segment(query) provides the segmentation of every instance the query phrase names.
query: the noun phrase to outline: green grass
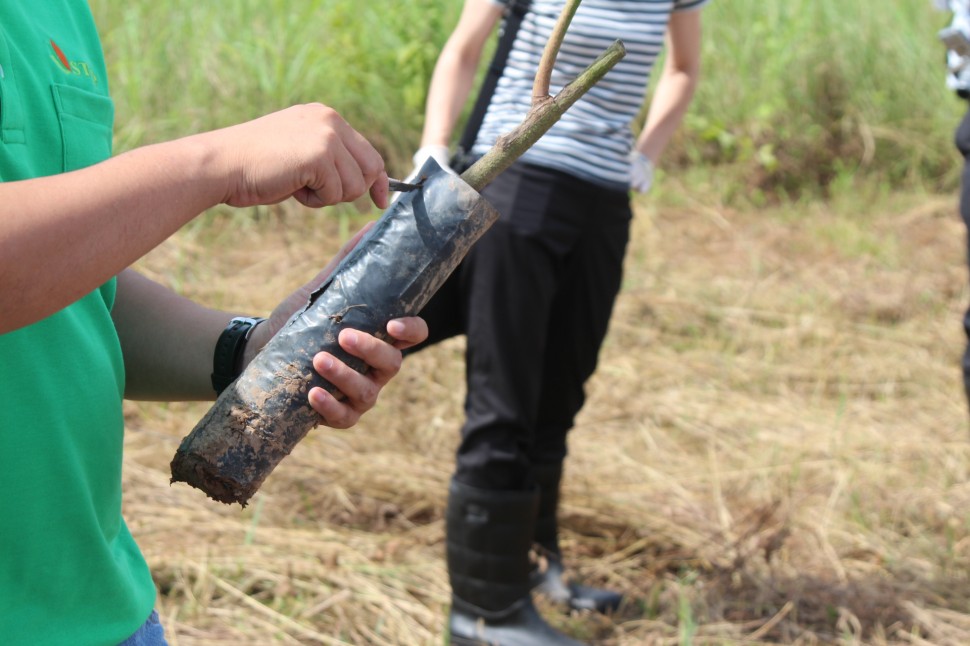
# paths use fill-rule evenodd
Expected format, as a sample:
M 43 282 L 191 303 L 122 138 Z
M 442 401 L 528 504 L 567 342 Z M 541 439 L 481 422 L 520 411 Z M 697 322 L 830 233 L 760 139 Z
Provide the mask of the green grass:
M 93 3 L 101 29 L 117 106 L 117 144 L 118 150 L 250 119 L 295 103 L 319 101 L 335 107 L 387 155 L 400 158 L 415 145 L 421 122 L 425 90 L 438 51 L 460 7 L 424 0 L 401 3 L 334 0 L 241 0 L 231 3 L 178 0 L 161 4 L 141 0 L 127 3 Z
M 855 3 L 838 0 L 797 0 L 769 4 L 758 0 L 718 0 L 705 8 L 704 76 L 691 111 L 663 166 L 669 172 L 680 172 L 687 164 L 713 168 L 730 179 L 722 188 L 728 198 L 763 201 L 851 190 L 860 176 L 896 187 L 953 190 L 959 177 L 951 134 L 964 106 L 944 87 L 943 50 L 935 35 L 948 19 L 927 0 L 897 0 L 889 9 L 874 11 L 872 2 Z M 241 121 L 299 102 L 320 101 L 335 107 L 383 152 L 394 172 L 406 172 L 420 133 L 425 92 L 438 51 L 457 19 L 461 3 L 429 0 L 351 2 L 347 0 L 239 0 L 230 4 L 208 0 L 175 0 L 165 3 L 136 0 L 124 3 L 94 2 L 94 10 L 102 30 L 116 104 L 118 150 Z
M 873 173 L 894 185 L 952 186 L 955 178 L 951 134 L 963 105 L 944 87 L 943 50 L 935 35 L 948 19 L 924 0 L 903 0 L 876 12 L 872 3 L 847 3 L 830 0 L 795 0 L 783 3 L 765 3 L 752 0 L 712 3 L 706 14 L 704 77 L 689 123 L 688 137 L 698 135 L 708 146 L 685 147 L 692 161 L 745 161 L 749 173 L 761 170 L 761 185 L 794 194 L 813 185 L 829 185 L 843 177 Z

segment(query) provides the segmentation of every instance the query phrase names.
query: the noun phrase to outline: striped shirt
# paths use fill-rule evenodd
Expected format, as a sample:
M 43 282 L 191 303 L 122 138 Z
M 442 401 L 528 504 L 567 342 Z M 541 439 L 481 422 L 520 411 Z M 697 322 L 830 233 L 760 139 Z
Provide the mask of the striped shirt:
M 584 0 L 574 15 L 559 52 L 550 81 L 550 94 L 554 95 L 567 83 L 572 81 L 617 39 L 622 40 L 627 52 L 624 58 L 566 112 L 539 141 L 523 154 L 522 161 L 560 170 L 597 184 L 626 191 L 630 182 L 630 164 L 628 156 L 634 141 L 631 125 L 644 103 L 651 70 L 662 49 L 669 19 L 673 11 L 696 10 L 710 0 Z M 482 124 L 473 152 L 480 155 L 486 153 L 498 137 L 510 131 L 522 122 L 530 107 L 534 78 L 544 49 L 563 6 L 562 0 L 532 0 L 528 13 L 524 18 Z M 494 0 L 499 4 L 508 4 L 508 0 Z

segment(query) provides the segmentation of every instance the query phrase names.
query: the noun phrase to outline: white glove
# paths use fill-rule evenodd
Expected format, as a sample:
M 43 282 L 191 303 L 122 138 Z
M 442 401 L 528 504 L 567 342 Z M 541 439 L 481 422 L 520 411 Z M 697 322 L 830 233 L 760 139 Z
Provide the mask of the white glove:
M 652 185 L 654 172 L 653 164 L 649 157 L 637 150 L 633 150 L 629 155 L 631 166 L 631 178 L 630 187 L 634 190 L 641 193 L 647 193 L 650 189 Z
M 428 145 L 418 149 L 412 158 L 414 165 L 414 169 L 409 177 L 412 178 L 429 158 L 433 158 L 441 168 L 452 173 L 450 166 L 450 154 L 447 146 L 437 145 Z

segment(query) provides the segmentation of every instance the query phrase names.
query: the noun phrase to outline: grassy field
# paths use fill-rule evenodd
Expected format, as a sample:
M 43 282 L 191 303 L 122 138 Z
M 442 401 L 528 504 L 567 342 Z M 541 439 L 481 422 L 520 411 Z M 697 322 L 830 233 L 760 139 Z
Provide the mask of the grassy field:
M 685 128 L 665 159 L 656 190 L 638 200 L 624 286 L 586 405 L 572 434 L 563 501 L 564 548 L 576 576 L 625 591 L 632 601 L 612 618 L 543 611 L 560 629 L 597 646 L 672 644 L 970 644 L 969 421 L 957 367 L 964 342 L 959 320 L 968 300 L 964 232 L 956 212 L 957 163 L 950 139 L 962 107 L 944 90 L 937 31 L 946 21 L 923 0 L 891 2 L 715 0 L 706 11 L 705 79 Z M 225 506 L 184 485 L 169 486 L 169 460 L 208 405 L 128 403 L 124 511 L 160 586 L 159 607 L 172 645 L 354 644 L 439 645 L 448 602 L 442 516 L 463 398 L 462 339 L 455 339 L 410 358 L 375 410 L 351 431 L 317 429 L 279 466 L 247 509 Z M 271 0 L 146 2 L 91 3 L 102 26 L 118 111 L 117 150 L 227 124 L 299 101 L 320 100 L 335 106 L 384 150 L 391 170 L 404 173 L 419 130 L 426 78 L 461 3 L 322 0 Z M 292 287 L 309 278 L 369 215 L 337 209 L 314 213 L 289 204 L 273 209 L 209 212 L 138 263 L 143 271 L 186 294 L 239 311 L 265 313 Z
M 666 170 L 699 163 L 732 175 L 729 198 L 761 203 L 774 196 L 814 196 L 844 187 L 862 174 L 894 185 L 935 190 L 955 187 L 950 132 L 962 106 L 943 86 L 943 48 L 935 36 L 948 17 L 932 9 L 931 0 L 895 0 L 891 3 L 806 0 L 766 3 L 761 0 L 714 0 L 705 11 L 704 78 L 682 133 L 663 162 Z M 462 3 L 430 0 L 352 2 L 348 0 L 236 0 L 229 9 L 217 0 L 134 1 L 119 3 L 96 0 L 91 3 L 103 31 L 111 81 L 117 101 L 117 145 L 119 149 L 233 123 L 299 102 L 322 101 L 336 108 L 384 152 L 392 171 L 404 175 L 419 139 L 425 93 L 437 53 L 458 16 Z
M 589 401 L 572 436 L 564 498 L 565 550 L 583 579 L 617 587 L 637 600 L 613 619 L 548 613 L 561 628 L 594 644 L 970 644 L 970 545 L 967 414 L 957 367 L 962 341 L 959 318 L 967 296 L 962 233 L 953 198 L 904 193 L 758 210 L 735 210 L 707 197 L 682 198 L 684 187 L 671 177 L 661 193 L 639 202 L 626 279 Z M 125 477 L 126 513 L 161 588 L 160 607 L 174 644 L 438 644 L 448 601 L 442 515 L 463 397 L 462 340 L 457 339 L 411 358 L 373 412 L 351 431 L 315 430 L 273 473 L 248 509 L 224 506 L 183 485 L 168 486 L 168 463 L 178 442 L 204 413 L 206 405 L 130 404 Z M 296 209 L 247 226 L 220 216 L 207 227 L 185 232 L 144 260 L 143 269 L 193 295 L 247 311 L 266 311 L 287 286 L 305 279 L 334 248 L 336 223 Z

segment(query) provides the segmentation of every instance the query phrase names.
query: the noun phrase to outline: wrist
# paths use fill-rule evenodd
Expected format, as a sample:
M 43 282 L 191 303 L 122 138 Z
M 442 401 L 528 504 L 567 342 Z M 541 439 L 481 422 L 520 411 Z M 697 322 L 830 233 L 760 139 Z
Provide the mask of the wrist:
M 213 371 L 211 375 L 212 386 L 218 396 L 226 388 L 241 374 L 244 367 L 249 362 L 245 360 L 247 346 L 254 332 L 265 319 L 261 318 L 241 317 L 233 317 L 221 334 L 216 344 L 213 355 Z M 254 356 L 250 355 L 249 360 Z
M 187 157 L 185 168 L 190 169 L 194 178 L 201 179 L 208 203 L 212 206 L 231 203 L 233 195 L 236 195 L 237 174 L 233 169 L 234 164 L 230 160 L 225 148 L 220 143 L 222 130 L 214 130 L 176 140 L 177 143 L 183 146 Z
M 245 369 L 268 342 L 272 336 L 270 325 L 265 324 L 269 319 L 259 318 L 257 324 L 250 330 L 249 335 L 244 347 L 241 359 L 240 372 Z

